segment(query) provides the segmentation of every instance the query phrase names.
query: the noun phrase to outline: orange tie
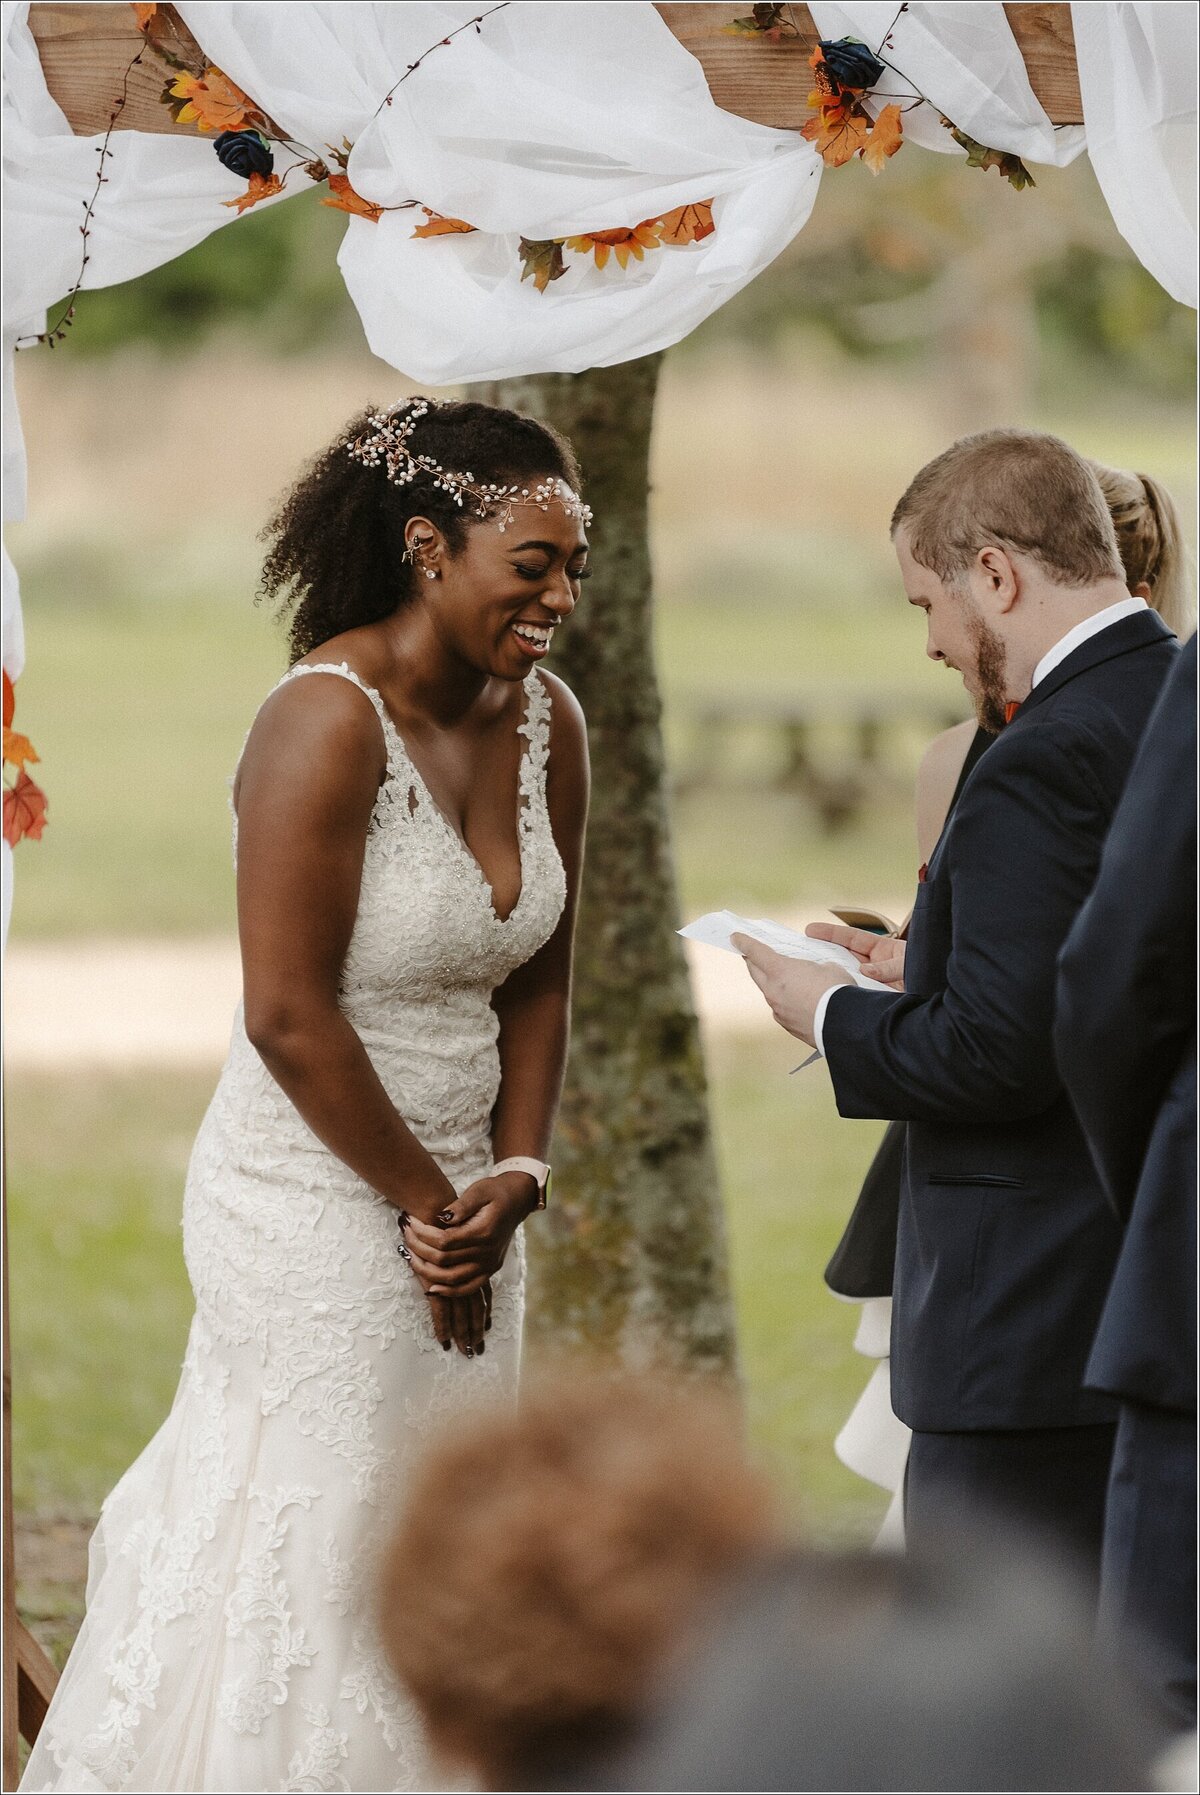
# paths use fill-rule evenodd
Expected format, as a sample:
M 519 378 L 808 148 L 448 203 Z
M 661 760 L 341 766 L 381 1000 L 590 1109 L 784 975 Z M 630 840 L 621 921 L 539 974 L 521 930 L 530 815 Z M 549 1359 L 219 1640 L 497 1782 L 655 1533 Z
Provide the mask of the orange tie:
M 1005 711 L 1005 723 L 1007 726 L 1011 722 L 1021 706 L 1021 701 L 1011 700 L 1006 702 Z

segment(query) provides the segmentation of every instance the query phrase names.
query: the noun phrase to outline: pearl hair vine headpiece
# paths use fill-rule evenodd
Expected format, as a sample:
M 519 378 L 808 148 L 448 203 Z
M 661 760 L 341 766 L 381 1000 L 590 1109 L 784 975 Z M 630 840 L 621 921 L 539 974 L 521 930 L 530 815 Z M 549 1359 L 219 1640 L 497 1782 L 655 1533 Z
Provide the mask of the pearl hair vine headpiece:
M 368 467 L 385 466 L 388 481 L 403 487 L 424 474 L 460 508 L 468 501 L 480 520 L 495 518 L 501 533 L 507 528 L 517 504 L 532 504 L 544 512 L 557 503 L 566 514 L 590 526 L 593 512 L 561 477 L 551 477 L 532 487 L 475 481 L 473 474 L 445 468 L 428 454 L 414 452 L 409 442 L 420 420 L 435 406 L 436 401 L 420 399 L 406 403 L 406 414 L 398 418 L 395 411 L 368 414 L 370 429 L 344 442 L 349 455 Z

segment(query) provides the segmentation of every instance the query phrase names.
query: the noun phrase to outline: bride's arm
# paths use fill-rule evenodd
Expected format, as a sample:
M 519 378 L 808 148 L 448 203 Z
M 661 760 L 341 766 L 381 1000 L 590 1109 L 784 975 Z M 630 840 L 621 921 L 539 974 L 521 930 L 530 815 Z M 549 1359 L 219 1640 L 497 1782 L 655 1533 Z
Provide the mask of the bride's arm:
M 546 1161 L 565 1069 L 569 1029 L 572 950 L 582 865 L 589 785 L 586 727 L 581 709 L 567 687 L 553 679 L 551 744 L 546 799 L 553 833 L 567 875 L 564 911 L 552 937 L 494 993 L 493 1003 L 499 1022 L 500 1091 L 492 1117 L 493 1160 L 519 1156 Z M 445 1231 L 409 1224 L 405 1236 L 425 1289 L 460 1296 L 481 1288 L 484 1277 L 502 1262 L 514 1232 L 533 1209 L 537 1190 L 530 1174 L 517 1171 L 479 1180 L 450 1205 L 451 1225 Z
M 454 1188 L 405 1123 L 389 1098 L 356 1031 L 338 1006 L 339 982 L 357 911 L 368 823 L 387 762 L 378 722 L 362 693 L 340 678 L 314 675 L 286 684 L 265 703 L 249 739 L 238 778 L 238 915 L 243 968 L 245 1031 L 267 1068 L 314 1134 L 365 1182 L 397 1207 L 432 1221 L 453 1201 Z

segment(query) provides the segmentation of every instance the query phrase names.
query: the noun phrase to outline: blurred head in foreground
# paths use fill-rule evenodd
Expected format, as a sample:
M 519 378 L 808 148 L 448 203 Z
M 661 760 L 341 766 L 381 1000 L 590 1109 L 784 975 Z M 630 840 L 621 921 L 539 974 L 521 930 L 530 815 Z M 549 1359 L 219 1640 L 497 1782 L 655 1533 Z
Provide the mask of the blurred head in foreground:
M 577 1765 L 616 1749 L 652 1704 L 666 1672 L 690 1644 L 722 1580 L 748 1566 L 777 1540 L 767 1486 L 748 1466 L 733 1413 L 719 1401 L 687 1387 L 577 1380 L 523 1398 L 519 1414 L 478 1419 L 433 1450 L 409 1494 L 382 1576 L 382 1633 L 393 1667 L 416 1700 L 435 1751 L 497 1790 L 568 1787 Z
M 1178 511 L 1168 490 L 1150 476 L 1091 462 L 1111 514 L 1129 592 L 1146 600 L 1181 641 L 1187 639 L 1196 628 L 1196 611 Z
M 754 1570 L 731 1599 L 703 1656 L 677 1679 L 653 1724 L 625 1757 L 599 1767 L 588 1787 L 615 1790 L 1133 1790 L 1154 1788 L 1151 1767 L 1160 1744 L 1124 1683 L 1093 1654 L 1089 1613 L 1057 1566 L 992 1532 L 971 1538 L 948 1537 L 933 1554 L 794 1554 Z

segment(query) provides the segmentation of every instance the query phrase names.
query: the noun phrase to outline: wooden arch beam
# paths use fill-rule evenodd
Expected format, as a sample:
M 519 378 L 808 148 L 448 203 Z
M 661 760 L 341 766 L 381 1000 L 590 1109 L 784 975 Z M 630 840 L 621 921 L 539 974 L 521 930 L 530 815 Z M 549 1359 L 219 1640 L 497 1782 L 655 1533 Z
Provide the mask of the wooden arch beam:
M 800 38 L 776 45 L 750 37 L 730 37 L 723 27 L 749 10 L 748 0 L 736 4 L 666 4 L 656 7 L 671 31 L 701 61 L 712 95 L 719 106 L 753 121 L 793 130 L 807 119 L 808 74 L 805 59 L 818 37 L 807 5 L 789 6 Z M 33 4 L 29 16 L 48 87 L 78 135 L 104 132 L 123 73 L 140 38 L 132 7 L 125 4 Z M 1013 4 L 1004 8 L 1025 60 L 1032 88 L 1055 125 L 1083 121 L 1069 4 Z M 129 98 L 117 128 L 157 132 L 178 132 L 161 102 L 163 70 L 155 58 L 130 76 Z

